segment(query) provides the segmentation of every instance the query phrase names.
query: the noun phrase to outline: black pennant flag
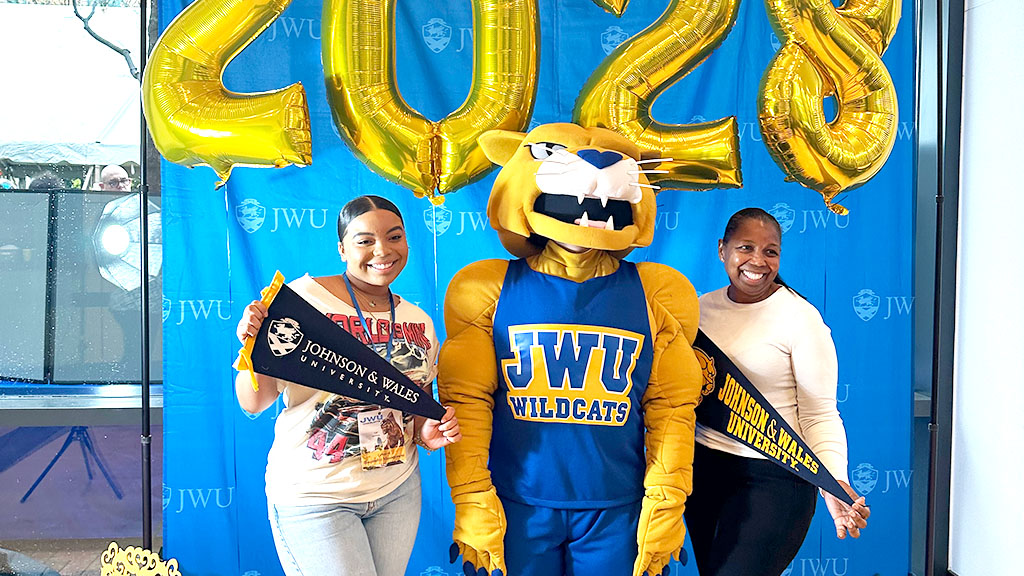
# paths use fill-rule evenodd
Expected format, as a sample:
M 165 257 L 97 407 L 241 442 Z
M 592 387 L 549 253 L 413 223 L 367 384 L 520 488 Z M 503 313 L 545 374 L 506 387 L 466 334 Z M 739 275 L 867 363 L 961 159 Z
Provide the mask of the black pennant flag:
M 255 338 L 249 339 L 240 353 L 239 368 L 297 383 L 306 386 L 437 420 L 444 416 L 445 410 L 428 392 L 414 383 L 400 371 L 342 328 L 338 326 L 287 286 L 279 272 L 269 288 L 263 291 L 263 301 L 268 307 L 268 314 Z
M 808 446 L 740 370 L 702 331 L 698 331 L 693 347 L 703 370 L 704 384 L 696 412 L 698 422 L 731 438 L 762 454 L 771 461 L 851 505 L 853 500 Z

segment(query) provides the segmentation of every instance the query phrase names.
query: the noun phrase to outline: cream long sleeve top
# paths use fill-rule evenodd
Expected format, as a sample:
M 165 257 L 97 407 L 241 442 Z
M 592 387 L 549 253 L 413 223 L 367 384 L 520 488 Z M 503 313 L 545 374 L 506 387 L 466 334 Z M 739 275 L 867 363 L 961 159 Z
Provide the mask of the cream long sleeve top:
M 837 405 L 838 361 L 830 330 L 813 305 L 784 287 L 762 301 L 749 304 L 736 303 L 729 298 L 726 287 L 700 296 L 700 329 L 718 345 L 804 440 L 836 479 L 848 482 L 846 433 Z M 761 454 L 720 433 L 697 424 L 696 441 L 704 446 L 743 457 L 764 458 Z

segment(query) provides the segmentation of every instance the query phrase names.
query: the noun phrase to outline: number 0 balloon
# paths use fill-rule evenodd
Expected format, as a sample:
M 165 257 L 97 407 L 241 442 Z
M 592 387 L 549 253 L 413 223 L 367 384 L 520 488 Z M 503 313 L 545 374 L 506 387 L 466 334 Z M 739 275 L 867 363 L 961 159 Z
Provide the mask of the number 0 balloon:
M 483 176 L 493 166 L 476 142 L 478 135 L 492 129 L 523 130 L 528 124 L 534 101 L 539 65 L 536 50 L 539 42 L 536 0 L 473 0 L 474 62 L 470 94 L 461 107 L 439 122 L 430 121 L 406 104 L 398 89 L 395 70 L 395 0 L 325 0 L 323 7 L 322 55 L 329 103 L 340 134 L 357 157 L 378 174 L 412 190 L 418 196 L 426 196 L 440 202 L 434 191 L 446 194 Z

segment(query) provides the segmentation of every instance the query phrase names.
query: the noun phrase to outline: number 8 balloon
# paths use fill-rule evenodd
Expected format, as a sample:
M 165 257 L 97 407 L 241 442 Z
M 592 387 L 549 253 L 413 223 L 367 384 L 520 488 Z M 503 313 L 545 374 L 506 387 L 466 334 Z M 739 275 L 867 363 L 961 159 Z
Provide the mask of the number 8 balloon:
M 764 142 L 773 158 L 789 178 L 821 193 L 829 209 L 840 215 L 848 214 L 848 209 L 832 202 L 836 195 L 865 183 L 881 169 L 893 147 L 896 137 L 898 114 L 895 88 L 881 57 L 895 33 L 900 13 L 900 0 L 849 0 L 838 10 L 827 0 L 766 0 L 770 21 L 784 43 L 763 76 L 759 96 L 759 122 Z M 822 100 L 834 95 L 837 102 L 838 115 L 830 123 L 824 116 Z

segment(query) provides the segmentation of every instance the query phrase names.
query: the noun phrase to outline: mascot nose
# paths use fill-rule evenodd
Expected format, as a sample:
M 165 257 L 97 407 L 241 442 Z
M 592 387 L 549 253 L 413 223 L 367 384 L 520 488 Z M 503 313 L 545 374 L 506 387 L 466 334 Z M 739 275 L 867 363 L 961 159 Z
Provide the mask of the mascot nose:
M 599 169 L 613 165 L 623 159 L 623 155 L 617 152 L 611 151 L 601 151 L 593 149 L 584 149 L 576 152 L 577 156 Z

